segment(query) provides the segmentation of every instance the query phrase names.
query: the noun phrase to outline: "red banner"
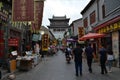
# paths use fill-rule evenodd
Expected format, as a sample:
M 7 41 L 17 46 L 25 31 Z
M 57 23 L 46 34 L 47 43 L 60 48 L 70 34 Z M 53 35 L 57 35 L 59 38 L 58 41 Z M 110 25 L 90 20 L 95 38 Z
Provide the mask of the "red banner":
M 4 35 L 4 31 L 0 30 L 0 58 L 3 57 L 5 45 L 4 47 L 4 38 L 3 40 Z
M 35 23 L 35 28 L 36 32 L 38 29 L 39 31 L 42 23 L 43 12 L 44 2 L 45 1 L 35 1 L 35 21 L 34 19 Z
M 12 5 L 13 3 L 13 8 L 12 6 L 13 10 L 12 12 L 13 14 L 12 15 L 13 21 L 34 21 L 34 0 L 13 0 Z

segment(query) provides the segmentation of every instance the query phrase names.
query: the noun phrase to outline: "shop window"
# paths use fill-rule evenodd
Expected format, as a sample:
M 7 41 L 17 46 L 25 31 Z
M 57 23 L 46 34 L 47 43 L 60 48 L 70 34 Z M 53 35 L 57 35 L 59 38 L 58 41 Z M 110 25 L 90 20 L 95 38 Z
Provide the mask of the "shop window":
M 88 21 L 86 17 L 83 21 L 85 29 L 88 25 Z
M 105 5 L 103 5 L 102 8 L 102 17 L 105 18 Z
M 101 42 L 105 47 L 107 50 L 112 50 L 112 35 L 111 34 L 107 34 L 107 36 L 102 39 Z
M 90 24 L 93 24 L 96 20 L 96 15 L 94 10 L 90 15 Z

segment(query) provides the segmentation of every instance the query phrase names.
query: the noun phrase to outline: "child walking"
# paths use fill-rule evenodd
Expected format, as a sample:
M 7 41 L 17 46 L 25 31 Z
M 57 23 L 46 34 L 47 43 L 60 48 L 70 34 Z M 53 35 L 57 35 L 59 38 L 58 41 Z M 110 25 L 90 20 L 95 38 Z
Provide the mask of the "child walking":
M 108 68 L 108 72 L 113 72 L 111 70 L 113 63 L 114 56 L 113 55 L 113 51 L 111 50 L 109 50 L 107 56 L 107 60 Z

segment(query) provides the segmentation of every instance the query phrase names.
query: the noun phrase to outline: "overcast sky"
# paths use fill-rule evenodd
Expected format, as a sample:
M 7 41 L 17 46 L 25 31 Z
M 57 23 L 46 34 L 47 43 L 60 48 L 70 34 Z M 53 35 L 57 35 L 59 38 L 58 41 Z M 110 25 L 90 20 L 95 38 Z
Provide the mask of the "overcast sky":
M 43 17 L 42 25 L 46 27 L 50 24 L 48 18 L 52 18 L 53 14 L 55 16 L 65 16 L 65 14 L 67 18 L 70 18 L 69 24 L 73 21 L 82 17 L 82 15 L 80 13 L 85 7 L 89 2 L 91 0 L 45 0 L 44 4 L 44 8 Z

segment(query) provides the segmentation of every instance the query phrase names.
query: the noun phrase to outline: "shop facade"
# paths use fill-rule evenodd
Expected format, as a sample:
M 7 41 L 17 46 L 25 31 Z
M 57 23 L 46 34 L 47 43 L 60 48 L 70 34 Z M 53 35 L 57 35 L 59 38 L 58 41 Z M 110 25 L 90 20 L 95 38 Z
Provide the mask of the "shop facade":
M 20 53 L 22 52 L 21 49 L 22 36 L 21 31 L 16 29 L 10 28 L 9 31 L 8 44 L 8 50 L 10 54 L 11 52 L 17 50 L 19 54 Z
M 6 43 L 6 38 L 7 36 L 5 31 L 6 31 L 7 26 L 9 18 L 9 14 L 10 6 L 11 5 L 9 1 L 8 2 L 6 1 L 1 0 L 0 3 L 0 67 L 3 63 L 3 61 L 5 57 L 6 49 L 7 47 L 5 41 Z
M 101 43 L 105 44 L 105 46 L 109 51 L 110 49 L 113 50 L 114 56 L 115 54 L 115 58 L 119 63 L 120 61 L 119 62 L 120 58 L 120 16 L 119 15 L 101 24 L 94 28 L 94 30 L 98 33 L 103 33 L 107 35 L 103 38 L 101 38 Z

